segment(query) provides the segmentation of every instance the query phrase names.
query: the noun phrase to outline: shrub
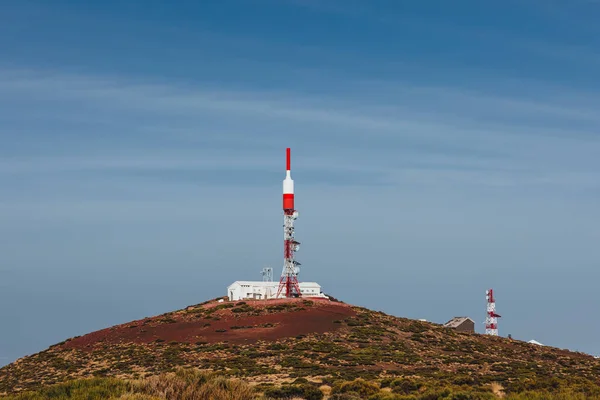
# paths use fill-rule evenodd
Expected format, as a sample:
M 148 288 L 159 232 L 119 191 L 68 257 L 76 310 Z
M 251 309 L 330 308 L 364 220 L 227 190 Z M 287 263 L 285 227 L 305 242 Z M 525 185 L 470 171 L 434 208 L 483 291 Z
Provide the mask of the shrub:
M 344 393 L 342 394 L 335 394 L 329 398 L 331 399 L 329 400 L 362 400 L 362 399 L 358 394 L 354 393 Z
M 442 390 L 435 390 L 429 391 L 423 394 L 418 397 L 419 400 L 430 400 L 447 399 L 450 395 L 451 393 L 449 389 L 444 389 Z
M 251 312 L 255 310 L 254 308 L 244 303 L 244 304 L 238 307 L 232 309 L 231 311 L 235 313 L 238 313 Z
M 319 400 L 323 399 L 324 396 L 320 389 L 314 386 L 310 385 L 304 385 L 303 388 L 303 392 L 302 396 L 303 396 L 305 400 Z
M 275 343 L 268 346 L 268 350 L 278 351 L 282 350 L 286 350 L 288 347 L 283 344 L 279 343 Z
M 497 397 L 490 393 L 482 393 L 462 391 L 460 392 L 452 393 L 446 398 L 449 400 L 493 400 Z
M 340 384 L 336 384 L 332 389 L 332 394 L 355 393 L 363 397 L 372 395 L 378 393 L 380 389 L 378 385 L 374 383 L 365 380 L 361 378 L 358 378 L 354 380 L 349 382 L 344 382 Z
M 399 378 L 392 381 L 390 385 L 394 393 L 409 394 L 417 391 L 423 386 L 423 382 L 419 382 L 413 379 Z
M 391 384 L 394 380 L 394 378 L 390 377 L 385 377 L 387 378 L 383 378 L 380 383 L 380 388 L 386 388 L 391 386 Z
M 269 388 L 265 390 L 265 396 L 276 399 L 288 399 L 296 397 L 302 398 L 306 400 L 321 400 L 324 396 L 322 392 L 317 388 L 309 384 L 304 384 L 302 385 L 285 385 L 280 387 L 274 388 Z

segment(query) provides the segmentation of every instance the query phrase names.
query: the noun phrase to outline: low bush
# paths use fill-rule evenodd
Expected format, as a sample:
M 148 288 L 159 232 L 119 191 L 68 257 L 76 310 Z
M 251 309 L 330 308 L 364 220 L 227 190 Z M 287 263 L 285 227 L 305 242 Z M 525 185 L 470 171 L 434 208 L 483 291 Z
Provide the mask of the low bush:
M 379 386 L 376 384 L 365 380 L 361 378 L 358 378 L 349 382 L 344 382 L 334 385 L 332 389 L 332 394 L 354 393 L 357 395 L 365 397 L 378 393 L 380 390 Z
M 408 394 L 418 391 L 423 385 L 423 383 L 413 379 L 403 378 L 393 380 L 390 384 L 391 389 L 395 393 Z
M 269 388 L 265 390 L 265 396 L 269 398 L 276 399 L 282 399 L 301 398 L 307 400 L 323 400 L 324 394 L 317 388 L 309 384 L 305 384 L 301 385 L 284 385 L 280 387 L 274 388 Z
M 252 307 L 244 303 L 244 304 L 232 309 L 231 311 L 234 313 L 244 313 L 251 312 L 255 310 L 256 309 Z

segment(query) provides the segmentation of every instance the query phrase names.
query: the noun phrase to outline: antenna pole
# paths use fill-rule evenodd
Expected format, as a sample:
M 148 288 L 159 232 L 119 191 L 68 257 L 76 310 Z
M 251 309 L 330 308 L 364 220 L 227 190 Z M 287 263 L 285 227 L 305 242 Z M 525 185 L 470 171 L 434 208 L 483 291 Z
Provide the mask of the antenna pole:
M 284 223 L 283 227 L 284 231 L 284 264 L 276 298 L 279 298 L 283 292 L 286 298 L 297 297 L 301 297 L 301 293 L 297 277 L 300 263 L 295 260 L 294 254 L 299 248 L 300 243 L 295 240 L 294 235 L 294 221 L 298 218 L 298 213 L 294 207 L 294 182 L 291 177 L 291 153 L 290 148 L 286 148 L 286 176 L 283 182 L 283 205 Z
M 486 335 L 498 336 L 498 331 L 497 318 L 502 317 L 496 313 L 496 308 L 494 294 L 493 289 L 486 290 L 487 310 L 486 319 L 485 323 L 486 327 Z
M 266 267 L 262 270 L 261 274 L 263 277 L 263 281 L 266 282 L 272 282 L 273 280 L 273 269 L 270 267 Z

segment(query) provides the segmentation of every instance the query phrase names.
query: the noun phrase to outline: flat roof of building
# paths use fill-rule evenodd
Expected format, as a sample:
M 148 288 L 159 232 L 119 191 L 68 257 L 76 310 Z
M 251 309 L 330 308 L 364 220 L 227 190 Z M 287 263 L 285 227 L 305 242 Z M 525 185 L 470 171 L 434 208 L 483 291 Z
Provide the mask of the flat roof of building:
M 263 287 L 268 286 L 275 286 L 279 285 L 279 281 L 273 281 L 269 282 L 265 281 L 236 281 L 229 285 L 229 287 L 230 287 L 236 284 L 242 285 L 263 286 Z M 299 286 L 304 286 L 321 287 L 318 283 L 314 282 L 299 282 Z

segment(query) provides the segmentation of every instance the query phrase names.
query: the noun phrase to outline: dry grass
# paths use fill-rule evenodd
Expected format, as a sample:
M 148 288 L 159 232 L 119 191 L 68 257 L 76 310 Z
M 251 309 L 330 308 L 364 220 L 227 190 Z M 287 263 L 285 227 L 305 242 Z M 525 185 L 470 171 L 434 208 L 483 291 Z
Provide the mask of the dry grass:
M 331 394 L 332 389 L 331 386 L 325 385 L 321 385 L 319 388 L 319 390 L 326 396 L 330 396 Z
M 40 400 L 45 399 L 68 400 L 162 400 L 166 399 L 189 400 L 254 400 L 260 398 L 254 390 L 245 382 L 205 373 L 194 370 L 179 370 L 174 373 L 169 373 L 138 380 L 126 381 L 105 378 L 99 379 L 76 380 L 71 382 L 49 386 L 34 392 L 28 392 L 6 397 L 2 400 Z
M 238 380 L 233 380 L 218 376 L 214 376 L 197 372 L 193 370 L 180 370 L 180 371 L 159 376 L 151 377 L 134 383 L 135 391 L 152 395 L 160 398 L 186 400 L 244 400 L 253 399 L 256 397 L 253 389 L 245 382 Z
M 75 381 L 46 387 L 37 391 L 8 396 L 2 400 L 133 400 L 232 400 L 303 400 L 307 399 L 330 400 L 355 400 L 366 399 L 389 400 L 471 399 L 476 400 L 494 400 L 500 398 L 507 400 L 600 400 L 600 388 L 563 389 L 552 392 L 542 391 L 527 391 L 505 395 L 500 384 L 496 383 L 487 386 L 487 391 L 455 386 L 435 385 L 430 383 L 425 386 L 408 385 L 406 380 L 395 380 L 385 387 L 381 384 L 361 379 L 349 381 L 338 381 L 333 386 L 323 383 L 308 383 L 304 379 L 303 383 L 291 385 L 287 384 L 265 390 L 256 389 L 244 381 L 190 369 L 180 369 L 175 372 L 129 381 L 106 378 L 99 378 Z M 304 394 L 299 396 L 295 389 L 301 388 Z M 270 392 L 273 398 L 265 397 L 263 392 Z
M 493 394 L 495 395 L 499 398 L 504 398 L 505 396 L 504 389 L 502 385 L 496 382 L 493 382 L 491 385 L 491 389 Z

